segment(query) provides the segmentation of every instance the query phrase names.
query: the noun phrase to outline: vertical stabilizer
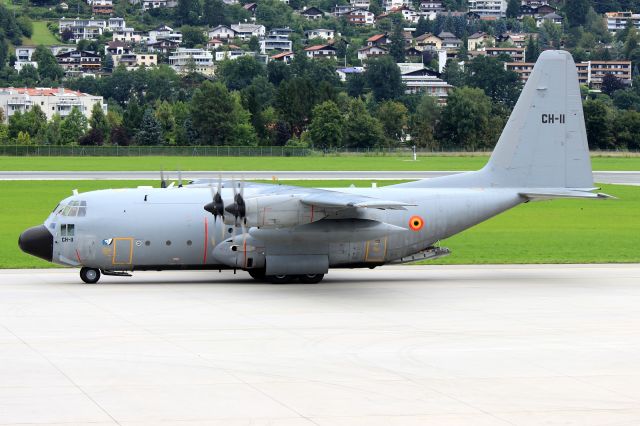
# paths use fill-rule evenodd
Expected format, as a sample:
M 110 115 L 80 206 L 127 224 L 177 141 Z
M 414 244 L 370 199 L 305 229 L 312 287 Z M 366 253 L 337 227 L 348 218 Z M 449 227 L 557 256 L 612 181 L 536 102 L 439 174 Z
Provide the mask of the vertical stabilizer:
M 576 65 L 567 51 L 545 51 L 540 56 L 503 131 L 488 163 L 482 170 L 397 185 L 401 187 L 452 187 L 545 188 L 575 188 L 585 189 L 594 187 Z
M 593 180 L 576 66 L 570 54 L 564 51 L 545 51 L 540 56 L 503 131 L 488 163 L 481 173 L 488 179 L 491 186 L 506 187 L 522 187 L 589 188 L 593 187 Z

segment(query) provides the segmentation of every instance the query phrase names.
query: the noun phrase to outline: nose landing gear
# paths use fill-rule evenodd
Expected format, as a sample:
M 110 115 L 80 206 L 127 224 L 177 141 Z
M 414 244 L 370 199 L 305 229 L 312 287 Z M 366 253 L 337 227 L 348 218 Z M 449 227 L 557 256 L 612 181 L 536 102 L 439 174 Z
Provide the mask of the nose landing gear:
M 99 269 L 92 268 L 86 267 L 80 268 L 80 277 L 82 281 L 88 284 L 94 284 L 98 282 L 100 278 L 101 274 Z

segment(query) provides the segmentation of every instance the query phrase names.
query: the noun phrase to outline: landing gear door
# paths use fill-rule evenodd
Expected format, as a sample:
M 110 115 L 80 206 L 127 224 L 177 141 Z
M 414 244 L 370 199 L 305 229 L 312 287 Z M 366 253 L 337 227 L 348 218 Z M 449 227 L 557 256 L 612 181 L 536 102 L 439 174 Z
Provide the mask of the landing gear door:
M 366 241 L 365 254 L 365 262 L 384 262 L 386 254 L 387 248 L 387 237 Z

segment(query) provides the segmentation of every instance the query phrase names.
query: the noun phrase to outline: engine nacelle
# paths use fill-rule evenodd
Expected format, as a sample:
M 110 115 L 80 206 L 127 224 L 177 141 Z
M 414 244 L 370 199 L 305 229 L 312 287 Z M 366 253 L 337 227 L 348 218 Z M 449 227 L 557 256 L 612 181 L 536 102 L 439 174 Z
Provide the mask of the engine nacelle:
M 264 245 L 260 243 L 254 238 L 247 234 L 243 234 L 224 241 L 215 246 L 213 250 L 213 257 L 221 263 L 234 268 L 245 269 L 259 269 L 265 267 L 265 254 Z
M 325 218 L 326 214 L 325 210 L 300 202 L 300 195 L 290 194 L 284 194 L 280 195 L 269 195 L 245 199 L 245 208 L 246 212 L 245 221 L 245 225 L 249 227 L 274 228 L 279 228 L 290 227 L 313 222 Z M 235 218 L 230 215 L 225 215 L 224 220 L 226 224 L 235 224 Z

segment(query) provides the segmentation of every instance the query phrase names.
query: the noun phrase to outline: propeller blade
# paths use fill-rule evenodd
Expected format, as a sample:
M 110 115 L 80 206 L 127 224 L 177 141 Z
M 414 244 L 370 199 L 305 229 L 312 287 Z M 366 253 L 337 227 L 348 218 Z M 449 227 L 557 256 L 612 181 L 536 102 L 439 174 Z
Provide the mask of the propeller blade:
M 161 181 L 160 184 L 161 188 L 166 188 L 167 186 L 167 182 L 165 179 L 164 175 L 164 171 L 161 167 L 160 174 Z

